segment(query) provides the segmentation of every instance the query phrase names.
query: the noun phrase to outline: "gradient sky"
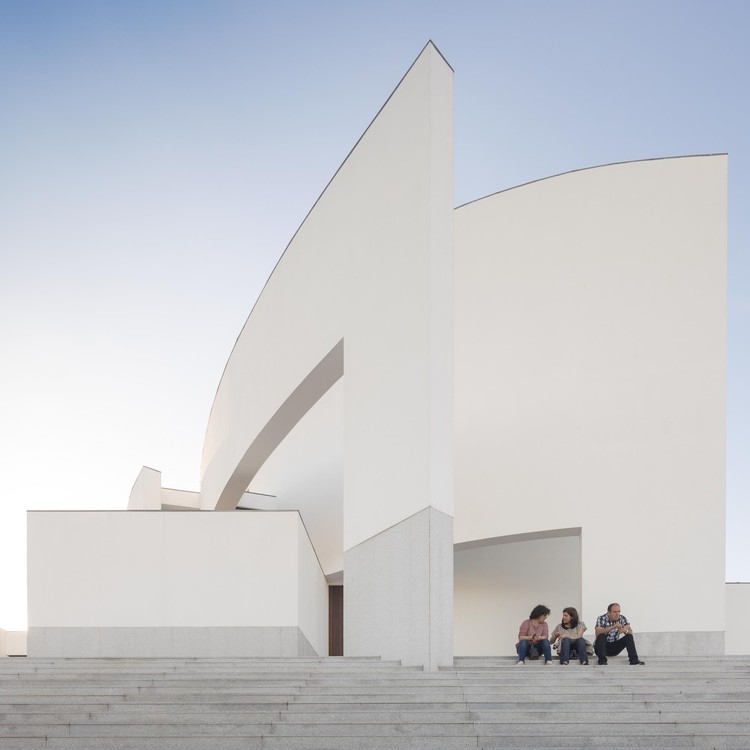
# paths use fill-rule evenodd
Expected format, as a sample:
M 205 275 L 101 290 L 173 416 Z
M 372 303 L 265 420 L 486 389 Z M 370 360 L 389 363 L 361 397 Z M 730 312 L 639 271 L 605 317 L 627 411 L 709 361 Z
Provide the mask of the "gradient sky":
M 750 278 L 750 3 L 745 0 L 569 0 L 316 2 L 197 0 L 0 0 L 0 569 L 3 575 L 0 628 L 25 628 L 25 510 L 30 509 L 125 509 L 130 488 L 142 464 L 161 470 L 164 486 L 198 490 L 201 446 L 213 395 L 232 346 L 265 280 L 312 204 L 429 38 L 455 68 L 455 205 L 520 183 L 581 167 L 650 157 L 729 152 L 729 370 L 728 387 L 727 580 L 750 580 Z M 675 518 L 689 510 L 675 504 Z

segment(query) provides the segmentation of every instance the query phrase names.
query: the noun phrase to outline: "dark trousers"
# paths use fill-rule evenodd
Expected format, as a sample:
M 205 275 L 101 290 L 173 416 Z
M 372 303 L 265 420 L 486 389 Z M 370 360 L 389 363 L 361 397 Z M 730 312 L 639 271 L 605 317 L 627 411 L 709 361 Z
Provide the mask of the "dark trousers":
M 608 642 L 606 632 L 596 637 L 594 648 L 595 653 L 600 660 L 607 661 L 607 657 L 620 654 L 622 650 L 627 649 L 628 657 L 631 664 L 637 663 L 639 660 L 634 641 L 633 635 L 629 633 L 622 638 L 613 642 Z

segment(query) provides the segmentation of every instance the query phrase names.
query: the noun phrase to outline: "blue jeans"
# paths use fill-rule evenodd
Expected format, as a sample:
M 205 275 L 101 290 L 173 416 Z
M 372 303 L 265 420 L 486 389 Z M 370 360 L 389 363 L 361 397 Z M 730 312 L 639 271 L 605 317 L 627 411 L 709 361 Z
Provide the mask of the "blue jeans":
M 588 660 L 584 638 L 581 637 L 575 640 L 571 638 L 562 638 L 560 641 L 560 647 L 559 651 L 560 655 L 560 662 L 568 662 L 570 658 L 571 647 L 574 647 L 577 652 L 579 661 L 583 662 Z
M 544 639 L 536 642 L 535 644 L 540 651 L 543 652 L 545 661 L 550 662 L 552 659 L 550 643 L 548 639 Z M 525 661 L 528 650 L 531 644 L 531 641 L 525 640 L 520 640 L 517 645 L 518 661 Z

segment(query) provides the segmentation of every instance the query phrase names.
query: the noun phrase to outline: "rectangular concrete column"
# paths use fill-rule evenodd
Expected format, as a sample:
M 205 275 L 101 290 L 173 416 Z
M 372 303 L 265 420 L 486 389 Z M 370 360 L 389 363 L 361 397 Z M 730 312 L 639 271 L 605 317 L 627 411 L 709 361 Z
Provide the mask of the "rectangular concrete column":
M 350 549 L 344 555 L 344 653 L 348 656 L 380 655 L 383 659 L 399 659 L 406 665 L 423 665 L 425 669 L 436 671 L 439 666 L 453 664 L 453 518 L 433 508 L 429 507 Z

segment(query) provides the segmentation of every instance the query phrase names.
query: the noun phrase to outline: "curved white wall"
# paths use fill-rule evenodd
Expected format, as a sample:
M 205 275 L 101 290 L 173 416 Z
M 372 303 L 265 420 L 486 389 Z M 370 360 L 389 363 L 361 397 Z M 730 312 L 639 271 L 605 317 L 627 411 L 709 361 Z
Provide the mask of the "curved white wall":
M 503 192 L 457 209 L 455 219 L 456 337 L 456 542 L 581 526 L 583 618 L 590 622 L 616 599 L 639 631 L 702 631 L 715 635 L 724 630 L 724 541 L 726 157 L 708 156 L 626 163 L 570 173 Z M 674 617 L 689 602 L 701 602 L 685 616 Z M 530 581 L 529 601 L 536 601 Z
M 203 508 L 232 507 L 255 474 L 243 470 L 244 455 L 301 382 L 343 338 L 344 363 L 345 507 L 344 548 L 350 548 L 428 506 L 453 514 L 452 431 L 452 71 L 431 43 L 427 46 L 324 191 L 284 253 L 255 306 L 232 352 L 215 398 L 204 446 L 201 487 Z
M 352 564 L 345 566 L 345 654 L 381 653 L 434 668 L 451 659 L 453 466 L 452 71 L 431 42 L 426 46 L 326 188 L 282 256 L 237 341 L 217 391 L 208 426 L 202 462 L 201 503 L 203 509 L 233 509 L 265 463 L 343 375 L 342 459 L 343 555 L 356 549 Z M 369 563 L 383 554 L 384 534 L 400 524 L 425 540 L 425 558 L 415 562 L 408 548 L 399 548 L 399 559 L 392 558 L 392 586 L 385 587 L 377 567 Z M 417 603 L 407 618 L 395 620 L 387 614 L 396 602 Z M 434 569 L 449 570 L 437 580 Z

